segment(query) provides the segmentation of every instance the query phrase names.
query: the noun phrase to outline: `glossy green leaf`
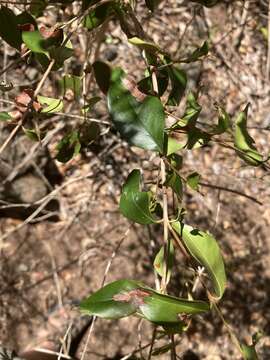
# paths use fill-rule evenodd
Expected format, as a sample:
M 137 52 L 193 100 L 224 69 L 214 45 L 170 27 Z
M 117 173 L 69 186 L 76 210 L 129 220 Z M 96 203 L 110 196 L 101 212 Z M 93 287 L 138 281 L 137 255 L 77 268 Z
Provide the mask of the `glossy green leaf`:
M 114 10 L 114 3 L 113 1 L 109 1 L 98 6 L 87 14 L 84 19 L 84 25 L 88 30 L 92 30 L 100 25 L 113 14 Z
M 68 89 L 72 90 L 76 98 L 80 96 L 81 95 L 81 91 L 82 83 L 81 77 L 73 75 L 68 74 L 63 76 L 63 78 L 59 80 L 60 90 L 61 90 L 61 94 L 64 95 Z
M 191 226 L 178 222 L 172 223 L 172 225 L 182 239 L 189 252 L 194 259 L 203 266 L 205 267 L 212 281 L 215 294 L 216 298 L 219 299 L 222 297 L 225 290 L 226 282 L 226 277 L 223 259 L 218 245 L 216 241 L 212 235 L 191 227 Z
M 193 189 L 194 190 L 198 190 L 200 178 L 201 178 L 200 174 L 196 173 L 198 172 L 194 172 L 188 175 L 186 180 L 189 187 Z
M 131 294 L 129 295 L 132 290 L 140 289 L 141 283 L 131 280 L 118 280 L 107 285 L 102 288 L 93 294 L 85 300 L 81 302 L 80 307 L 81 311 L 86 314 L 93 315 L 108 319 L 117 319 L 128 316 L 136 312 L 137 306 L 133 303 Z M 121 301 L 116 299 L 123 299 Z
M 205 41 L 202 46 L 198 48 L 185 59 L 180 62 L 182 62 L 186 63 L 195 62 L 199 60 L 203 57 L 207 55 L 209 50 L 209 47 L 207 41 Z
M 4 121 L 11 120 L 12 118 L 9 114 L 8 112 L 2 111 L 4 112 L 0 112 L 0 121 Z
M 131 93 L 124 85 L 121 78 L 116 81 L 112 82 L 108 92 L 108 107 L 114 124 L 121 135 L 125 139 L 131 144 L 147 150 L 158 151 L 163 153 L 164 145 L 164 132 L 165 118 L 163 106 L 161 102 L 158 98 L 153 96 L 141 97 L 142 94 L 137 90 L 135 95 L 134 88 L 132 89 L 134 96 Z M 135 97 L 139 92 L 139 96 Z
M 177 172 L 173 171 L 167 172 L 166 185 L 167 186 L 171 187 L 174 192 L 178 197 L 178 198 L 182 199 L 183 193 L 183 189 L 181 177 L 179 176 Z
M 148 192 L 140 192 L 140 171 L 135 168 L 129 175 L 125 184 L 124 184 L 120 201 L 120 210 L 122 214 L 130 220 L 134 221 L 141 224 L 150 224 L 155 222 L 156 220 L 150 210 L 150 205 L 151 194 Z
M 164 245 L 163 245 L 157 254 L 154 260 L 154 268 L 155 270 L 162 278 L 166 276 L 165 272 L 166 268 L 165 266 L 164 251 Z M 170 241 L 170 247 L 168 255 L 168 260 L 167 279 L 167 283 L 169 282 L 173 265 L 174 259 L 174 249 L 172 241 Z
M 51 98 L 42 96 L 38 96 L 37 98 L 39 103 L 42 105 L 42 108 L 41 112 L 44 113 L 49 113 L 47 114 L 59 112 L 63 109 L 63 101 L 59 99 Z
M 21 44 L 22 42 L 21 33 L 17 25 L 17 18 L 15 14 L 14 14 L 12 10 L 4 6 L 1 6 L 0 13 L 0 37 L 12 47 L 17 48 L 15 49 L 20 50 Z
M 29 49 L 35 53 L 39 53 L 47 55 L 48 53 L 47 48 L 44 47 L 44 39 L 38 30 L 34 31 L 23 31 L 22 33 L 22 37 L 23 41 Z
M 64 163 L 70 160 L 71 159 L 80 152 L 81 146 L 79 139 L 79 135 L 78 131 L 72 131 L 64 136 L 62 140 L 58 143 L 57 148 L 58 151 L 56 157 L 57 160 Z
M 239 151 L 237 151 L 238 156 L 244 160 L 248 165 L 258 166 L 262 163 L 263 159 L 262 155 L 258 152 L 255 146 L 255 142 L 253 138 L 249 134 L 247 130 L 247 116 L 249 103 L 245 108 L 238 116 L 235 122 L 234 140 L 235 146 Z
M 105 94 L 107 94 L 108 91 L 110 86 L 111 74 L 111 70 L 110 66 L 105 63 L 100 61 L 95 61 L 92 66 L 93 68 L 96 81 L 101 91 Z
M 144 303 L 140 307 L 140 313 L 148 320 L 154 323 L 160 324 L 169 323 L 177 323 L 181 322 L 180 318 L 181 314 L 198 314 L 209 311 L 210 307 L 208 303 L 203 301 L 192 301 L 184 299 L 174 297 L 167 295 L 160 294 L 156 292 L 152 291 L 149 296 L 144 297 Z
M 243 344 L 241 345 L 242 351 L 242 353 L 245 360 L 259 360 L 255 347 L 255 345 L 247 345 Z
M 168 67 L 168 71 L 172 87 L 167 103 L 167 105 L 175 106 L 179 105 L 179 103 L 185 91 L 187 83 L 187 77 L 185 71 L 175 66 Z

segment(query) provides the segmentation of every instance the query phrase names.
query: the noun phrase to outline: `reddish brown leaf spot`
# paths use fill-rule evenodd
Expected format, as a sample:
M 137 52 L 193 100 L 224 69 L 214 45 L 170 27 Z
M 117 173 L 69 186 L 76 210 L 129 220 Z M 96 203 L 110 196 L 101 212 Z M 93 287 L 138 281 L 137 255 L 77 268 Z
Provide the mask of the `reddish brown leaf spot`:
M 144 290 L 139 289 L 135 289 L 130 291 L 129 292 L 117 294 L 113 296 L 113 300 L 123 302 L 129 302 L 137 307 L 138 307 L 144 304 L 144 298 L 149 296 L 152 295 L 148 292 Z
M 23 24 L 19 24 L 18 27 L 21 31 L 31 31 L 31 32 L 35 30 L 35 28 L 33 24 L 31 23 L 27 23 Z

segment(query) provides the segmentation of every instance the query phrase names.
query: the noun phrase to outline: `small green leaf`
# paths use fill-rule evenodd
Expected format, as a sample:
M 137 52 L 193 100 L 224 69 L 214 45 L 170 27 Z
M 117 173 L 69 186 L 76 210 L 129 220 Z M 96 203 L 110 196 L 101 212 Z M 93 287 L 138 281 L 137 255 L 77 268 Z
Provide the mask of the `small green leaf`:
M 218 245 L 214 237 L 207 233 L 203 232 L 188 225 L 178 222 L 174 222 L 172 225 L 175 230 L 179 234 L 188 250 L 193 258 L 205 267 L 212 281 L 216 297 L 219 299 L 222 297 L 225 290 L 226 282 L 226 277 L 224 265 L 221 253 Z
M 179 105 L 179 103 L 185 91 L 187 83 L 187 77 L 185 71 L 176 67 L 177 66 L 172 66 L 168 68 L 168 70 L 169 76 L 171 81 L 172 87 L 167 103 L 167 105 L 175 106 Z
M 150 210 L 150 198 L 151 194 L 148 192 L 141 192 L 139 188 L 140 188 L 140 171 L 135 169 L 129 175 L 125 184 L 124 184 L 120 201 L 120 210 L 122 214 L 130 220 L 134 221 L 141 224 L 148 224 L 155 223 L 156 220 L 152 214 Z
M 96 81 L 101 91 L 105 94 L 107 94 L 108 91 L 110 86 L 111 73 L 111 69 L 110 66 L 105 63 L 100 61 L 95 61 L 92 66 L 93 68 Z
M 40 104 L 44 106 L 41 111 L 43 113 L 53 113 L 60 112 L 63 108 L 63 101 L 59 99 L 51 98 L 42 96 L 38 96 L 37 98 Z
M 255 345 L 247 345 L 243 344 L 241 345 L 242 351 L 242 353 L 245 360 L 259 360 L 255 347 Z
M 163 53 L 163 52 L 159 46 L 154 43 L 150 42 L 147 42 L 137 37 L 135 37 L 128 39 L 128 42 L 136 46 L 142 50 L 144 50 L 150 53 L 155 55 L 158 53 Z
M 74 156 L 76 155 L 80 152 L 81 146 L 79 139 L 79 135 L 78 131 L 72 131 L 64 136 L 64 138 L 58 143 L 57 148 L 58 152 L 56 156 L 57 160 L 64 163 L 68 161 Z
M 185 59 L 180 62 L 182 62 L 186 63 L 195 62 L 199 60 L 203 57 L 207 55 L 209 50 L 209 47 L 207 41 L 205 41 L 202 46 L 198 48 L 191 54 Z
M 194 127 L 202 109 L 201 105 L 197 102 L 197 98 L 194 94 L 190 92 L 187 97 L 187 102 L 185 112 L 182 118 L 177 122 L 176 127 L 186 127 L 184 126 Z
M 163 106 L 161 102 L 158 98 L 153 96 L 141 97 L 141 92 L 138 97 L 133 96 L 124 85 L 121 78 L 112 82 L 108 92 L 108 107 L 114 124 L 121 135 L 125 139 L 131 144 L 147 150 L 158 151 L 163 153 L 164 145 L 164 134 L 165 118 Z M 132 91 L 134 95 L 134 87 Z M 138 89 L 136 93 L 140 92 Z
M 12 118 L 9 114 L 8 112 L 2 111 L 4 112 L 0 112 L 0 121 L 6 121 L 12 119 Z
M 109 1 L 100 5 L 86 15 L 84 19 L 84 25 L 88 30 L 92 30 L 100 25 L 114 13 L 114 3 L 113 1 Z
M 169 136 L 167 139 L 167 149 L 166 153 L 168 157 L 169 156 L 175 153 L 179 150 L 183 148 L 183 144 L 182 144 L 174 138 Z
M 164 245 L 163 245 L 157 254 L 154 261 L 154 268 L 155 270 L 162 278 L 166 276 L 165 272 L 166 266 L 165 268 L 164 249 Z M 168 255 L 168 260 L 167 279 L 167 283 L 169 282 L 173 265 L 174 257 L 174 249 L 172 241 L 170 241 L 170 249 Z
M 168 72 L 165 70 L 159 70 L 161 71 L 156 70 L 156 75 L 158 86 L 158 96 L 161 97 L 167 89 L 169 81 Z M 153 95 L 154 93 L 153 85 L 151 76 L 146 76 L 146 77 L 139 81 L 137 85 L 139 90 L 148 95 Z
M 247 127 L 247 116 L 249 104 L 245 108 L 238 116 L 236 120 L 235 125 L 234 139 L 235 147 L 240 151 L 237 151 L 238 156 L 244 160 L 248 165 L 258 166 L 262 163 L 263 159 L 262 155 L 258 152 L 255 146 L 255 142 L 253 138 L 248 134 Z
M 197 172 L 192 172 L 194 173 L 189 174 L 186 180 L 188 185 L 189 185 L 190 189 L 191 187 L 192 189 L 197 191 L 199 186 L 199 182 L 201 177 Z
M 173 171 L 167 172 L 166 185 L 167 186 L 171 187 L 178 197 L 178 198 L 182 199 L 183 193 L 183 189 L 181 177 L 179 176 L 177 172 Z
M 229 116 L 227 112 L 221 107 L 218 107 L 218 123 L 213 130 L 213 133 L 216 134 L 221 134 L 225 132 L 229 129 L 231 125 L 231 121 Z
M 86 314 L 93 315 L 108 319 L 117 319 L 128 316 L 136 312 L 136 305 L 131 301 L 131 296 L 127 295 L 134 290 L 138 289 L 142 286 L 140 283 L 132 280 L 118 280 L 107 285 L 102 288 L 93 294 L 85 300 L 81 302 L 80 307 L 81 311 Z M 122 301 L 116 299 L 121 299 L 122 294 Z M 125 293 L 126 295 L 126 301 L 125 298 Z
M 23 41 L 29 49 L 35 53 L 39 53 L 43 54 L 48 55 L 48 51 L 47 50 L 44 46 L 44 39 L 38 30 L 36 31 L 23 31 L 22 33 L 22 37 Z
M 24 127 L 23 126 L 23 130 L 25 134 L 29 139 L 33 141 L 38 142 L 42 139 L 44 138 L 45 134 L 44 132 L 40 133 L 37 133 L 37 131 L 33 129 L 28 129 Z
M 15 49 L 20 50 L 21 44 L 22 42 L 21 33 L 17 25 L 17 18 L 13 11 L 8 8 L 4 6 L 1 6 L 0 13 L 0 37 L 5 41 L 12 47 L 17 48 Z
M 81 92 L 81 85 L 82 87 L 81 77 L 73 75 L 68 74 L 63 77 L 63 78 L 59 80 L 60 90 L 61 88 L 61 93 L 63 96 L 68 89 L 72 90 L 76 98 L 80 96 Z
M 180 317 L 183 314 L 198 314 L 209 311 L 210 307 L 208 303 L 203 301 L 192 301 L 184 299 L 174 297 L 167 295 L 160 294 L 156 292 L 152 291 L 149 296 L 144 298 L 144 303 L 140 307 L 140 313 L 148 320 L 154 323 L 161 324 L 167 324 L 171 323 L 176 324 L 181 322 Z

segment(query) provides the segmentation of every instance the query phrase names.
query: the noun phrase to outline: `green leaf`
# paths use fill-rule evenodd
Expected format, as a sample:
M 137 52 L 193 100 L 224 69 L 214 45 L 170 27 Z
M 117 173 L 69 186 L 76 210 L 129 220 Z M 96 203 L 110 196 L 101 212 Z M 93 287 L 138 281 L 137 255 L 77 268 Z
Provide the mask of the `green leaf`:
M 210 307 L 208 303 L 203 301 L 192 301 L 184 299 L 174 297 L 167 295 L 160 294 L 156 292 L 152 291 L 149 296 L 144 298 L 144 302 L 139 309 L 143 316 L 148 320 L 154 323 L 160 324 L 166 324 L 171 323 L 175 324 L 181 322 L 180 317 L 183 314 L 198 314 L 209 311 Z
M 4 112 L 0 112 L 0 121 L 6 121 L 12 119 L 12 118 L 9 114 L 8 112 L 2 111 Z
M 207 55 L 209 50 L 209 47 L 207 41 L 205 41 L 202 46 L 198 48 L 191 54 L 185 59 L 180 62 L 182 62 L 186 63 L 195 62 L 199 60 L 203 57 Z
M 163 245 L 157 254 L 154 260 L 154 268 L 155 270 L 162 278 L 166 276 L 165 272 L 166 268 L 165 266 L 164 251 L 164 245 Z M 174 257 L 174 249 L 172 241 L 170 241 L 170 249 L 168 255 L 168 262 L 167 279 L 167 283 L 169 282 L 173 265 Z
M 109 1 L 100 5 L 93 10 L 89 12 L 89 14 L 85 16 L 84 21 L 84 25 L 88 30 L 92 30 L 100 25 L 108 18 L 114 13 L 114 3 L 113 1 Z
M 85 300 L 81 302 L 80 307 L 81 311 L 86 314 L 93 315 L 108 319 L 117 319 L 128 316 L 136 312 L 136 305 L 131 301 L 120 301 L 115 299 L 121 299 L 121 294 L 123 299 L 125 299 L 125 295 L 126 293 L 126 298 L 131 300 L 131 296 L 127 295 L 133 290 L 141 288 L 141 283 L 131 280 L 118 280 L 107 285 L 102 288 L 93 294 Z
M 36 31 L 23 31 L 22 33 L 22 37 L 23 41 L 26 45 L 28 49 L 29 49 L 35 53 L 39 53 L 47 55 L 48 53 L 47 48 L 44 47 L 44 39 L 38 30 Z
M 32 0 L 30 5 L 30 9 L 29 9 L 31 14 L 36 17 L 39 17 L 43 15 L 43 12 L 47 6 L 47 1 L 43 0 Z
M 76 98 L 77 98 L 80 96 L 81 92 L 81 85 L 82 87 L 81 77 L 73 75 L 68 74 L 63 76 L 63 78 L 59 80 L 60 90 L 62 95 L 64 95 L 67 89 L 68 91 L 68 89 L 72 90 Z
M 134 221 L 141 224 L 150 224 L 156 221 L 150 210 L 150 202 L 151 194 L 148 192 L 140 192 L 140 171 L 135 168 L 129 175 L 125 184 L 124 184 L 120 201 L 120 210 L 122 214 L 130 220 Z
M 134 314 L 141 316 L 154 323 L 164 325 L 175 325 L 181 323 L 179 317 L 183 314 L 197 314 L 209 311 L 209 304 L 202 301 L 191 301 L 160 294 L 149 288 L 139 282 L 131 280 L 118 280 L 105 286 L 90 296 L 79 305 L 82 312 L 90 315 L 94 315 L 109 319 L 117 319 Z
M 17 25 L 17 18 L 13 11 L 8 8 L 4 6 L 1 6 L 0 13 L 0 37 L 12 47 L 17 48 L 15 49 L 20 50 L 21 44 L 22 42 L 21 33 Z
M 171 187 L 178 197 L 178 198 L 182 199 L 183 193 L 183 189 L 181 177 L 179 176 L 177 172 L 173 171 L 167 172 L 166 185 L 167 186 Z
M 247 345 L 243 344 L 241 345 L 242 351 L 242 353 L 245 360 L 259 360 L 255 347 L 255 345 Z
M 168 68 L 169 76 L 171 81 L 172 87 L 167 103 L 167 105 L 175 106 L 179 105 L 179 103 L 185 91 L 187 83 L 187 77 L 185 71 L 174 66 L 172 66 Z
M 197 99 L 195 95 L 191 92 L 190 92 L 187 97 L 187 102 L 185 112 L 182 118 L 177 122 L 176 127 L 182 127 L 189 126 L 190 128 L 195 126 L 198 118 L 202 109 L 201 105 L 197 102 Z
M 51 59 L 55 59 L 56 62 L 58 66 L 62 67 L 63 66 L 63 62 L 72 56 L 73 56 L 74 52 L 75 51 L 71 48 L 67 46 L 60 46 L 56 47 L 52 47 L 49 52 Z
M 145 41 L 137 37 L 133 37 L 128 39 L 128 42 L 136 46 L 142 50 L 144 50 L 150 53 L 155 55 L 158 53 L 163 53 L 162 49 L 157 45 L 154 43 Z
M 72 131 L 64 136 L 64 138 L 58 143 L 57 148 L 58 152 L 56 156 L 57 160 L 64 163 L 68 161 L 80 152 L 81 146 L 79 139 L 79 135 L 78 131 Z
M 42 96 L 38 96 L 37 98 L 40 104 L 44 106 L 41 111 L 43 113 L 53 113 L 60 112 L 63 108 L 63 101 L 59 99 L 51 98 Z
M 248 134 L 247 127 L 247 116 L 249 104 L 245 108 L 238 116 L 236 120 L 235 125 L 234 139 L 235 147 L 240 151 L 237 151 L 238 156 L 244 160 L 248 165 L 258 166 L 262 163 L 263 159 L 262 155 L 258 152 L 255 146 L 255 142 L 253 138 Z
M 152 96 L 134 97 L 124 86 L 121 78 L 116 81 L 112 82 L 108 92 L 108 107 L 114 124 L 121 135 L 125 139 L 131 144 L 147 150 L 158 151 L 163 153 L 164 145 L 164 132 L 165 118 L 163 106 L 161 102 L 157 97 Z M 134 94 L 134 87 L 132 90 Z
M 99 102 L 101 99 L 100 97 L 96 96 L 95 97 L 88 99 L 86 105 L 83 106 L 82 110 L 81 110 L 83 114 L 87 114 L 87 112 L 91 111 L 95 104 Z
M 44 138 L 45 134 L 44 132 L 40 133 L 40 131 L 38 134 L 36 130 L 32 129 L 28 129 L 24 127 L 23 126 L 23 130 L 25 134 L 29 139 L 33 141 L 38 142 L 42 139 Z
M 226 277 L 224 265 L 221 253 L 218 245 L 216 241 L 213 236 L 207 233 L 203 232 L 188 225 L 178 222 L 174 222 L 172 225 L 173 227 L 180 236 L 192 257 L 203 266 L 205 267 L 212 281 L 215 293 L 215 295 L 219 300 L 223 295 L 226 284 Z
M 110 66 L 105 63 L 100 61 L 95 61 L 92 66 L 93 68 L 96 81 L 101 91 L 105 94 L 107 94 L 108 91 L 110 86 L 111 74 L 111 70 Z
M 161 97 L 167 89 L 169 81 L 168 72 L 165 70 L 159 70 L 161 71 L 156 70 L 156 74 L 158 86 L 158 96 Z M 150 95 L 154 94 L 154 92 L 152 80 L 151 76 L 146 76 L 146 77 L 139 81 L 137 85 L 139 90 L 146 94 Z
M 37 29 L 37 24 L 35 20 L 31 14 L 26 11 L 24 11 L 16 16 L 16 20 L 18 25 L 21 25 L 30 24 L 34 25 L 34 28 Z M 21 41 L 22 43 L 22 38 Z
M 231 121 L 229 116 L 227 112 L 221 107 L 218 107 L 218 123 L 213 130 L 213 133 L 216 134 L 221 134 L 225 132 L 229 129 L 231 125 Z
M 191 187 L 192 189 L 197 191 L 199 186 L 199 182 L 201 177 L 197 172 L 192 172 L 194 173 L 189 174 L 186 180 L 188 185 L 189 185 L 190 189 Z
M 90 122 L 86 121 L 80 126 L 79 135 L 79 139 L 82 146 L 87 146 L 94 141 L 95 141 L 100 134 L 100 129 L 99 125 L 95 122 Z
M 172 137 L 168 137 L 167 140 L 167 149 L 166 153 L 168 157 L 169 156 L 175 153 L 179 150 L 183 148 L 183 144 L 182 144 L 176 140 L 176 139 Z

